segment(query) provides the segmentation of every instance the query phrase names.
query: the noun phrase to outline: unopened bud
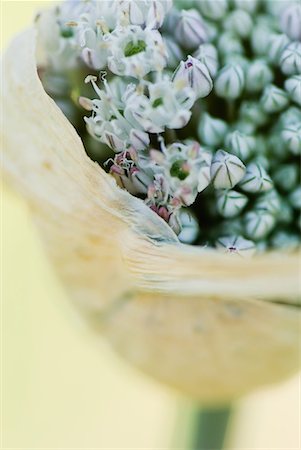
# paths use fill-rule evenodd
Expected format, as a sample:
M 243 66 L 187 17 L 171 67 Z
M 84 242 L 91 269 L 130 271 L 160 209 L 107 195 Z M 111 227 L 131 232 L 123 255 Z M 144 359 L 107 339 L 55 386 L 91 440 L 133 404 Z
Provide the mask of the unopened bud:
M 290 194 L 289 199 L 290 203 L 294 209 L 301 210 L 301 186 L 299 186 Z
M 274 85 L 270 84 L 272 85 L 267 86 L 264 91 L 260 101 L 262 108 L 268 113 L 272 113 L 279 112 L 287 106 L 289 102 L 287 93 L 283 90 Z
M 216 48 L 212 44 L 206 43 L 205 44 L 201 44 L 194 54 L 194 57 L 198 59 L 201 63 L 205 64 L 208 69 L 209 72 L 211 77 L 214 78 L 216 75 L 218 68 L 219 64 L 218 63 L 218 54 Z
M 269 42 L 268 49 L 268 56 L 270 61 L 274 64 L 278 65 L 283 51 L 287 46 L 290 42 L 289 38 L 284 34 L 274 34 L 270 37 Z
M 280 64 L 282 72 L 287 75 L 296 75 L 301 74 L 301 42 L 293 42 L 286 47 L 282 53 L 280 59 Z
M 243 177 L 245 173 L 245 167 L 241 160 L 234 155 L 232 155 L 222 150 L 218 150 L 214 156 L 212 160 L 211 169 L 211 177 L 213 185 L 217 189 L 230 189 L 234 187 Z
M 267 63 L 263 60 L 254 60 L 249 66 L 247 70 L 246 79 L 246 89 L 250 92 L 259 92 L 268 84 L 272 82 L 273 78 L 273 74 Z
M 253 24 L 251 17 L 247 11 L 239 9 L 236 9 L 229 14 L 226 19 L 224 23 L 225 29 L 233 32 L 242 38 L 247 38 L 250 34 L 252 30 Z
M 218 191 L 217 196 L 217 203 L 216 203 L 219 214 L 226 218 L 234 217 L 240 214 L 240 213 L 246 205 L 248 201 L 247 196 L 243 194 L 233 190 L 221 190 L 223 191 Z
M 219 146 L 223 141 L 228 128 L 226 123 L 222 120 L 211 117 L 208 113 L 204 113 L 201 118 L 198 129 L 198 135 L 200 139 L 202 144 L 214 147 Z
M 219 238 L 216 242 L 216 247 L 219 251 L 223 251 L 225 253 L 236 254 L 245 257 L 249 257 L 253 255 L 256 251 L 255 244 L 251 241 L 244 238 L 240 236 L 226 236 Z
M 187 244 L 193 244 L 196 240 L 198 236 L 199 232 L 199 227 L 198 222 L 194 215 L 189 211 L 188 211 L 183 208 L 183 209 L 180 210 L 179 217 L 179 221 L 181 226 L 181 230 L 178 236 L 180 242 Z
M 271 214 L 267 212 L 263 211 L 252 211 L 247 213 L 244 219 L 245 228 L 245 232 L 248 237 L 256 241 L 264 238 L 271 232 L 275 225 L 275 217 Z
M 213 83 L 210 74 L 206 65 L 189 55 L 186 61 L 182 61 L 178 67 L 175 71 L 173 75 L 173 81 L 182 81 L 188 86 L 192 88 L 197 98 L 202 98 L 207 96 L 211 91 L 213 87 Z
M 297 166 L 293 164 L 286 164 L 282 165 L 277 169 L 273 175 L 273 179 L 278 187 L 282 190 L 286 192 L 290 192 L 291 190 L 295 188 L 298 183 L 299 175 Z
M 265 193 L 258 198 L 255 203 L 254 208 L 257 211 L 264 211 L 269 213 L 273 215 L 278 215 L 279 212 L 281 208 L 281 205 L 280 198 L 276 190 L 272 189 L 272 190 L 266 193 Z
M 290 39 L 295 40 L 301 41 L 301 5 L 298 1 L 286 7 L 282 13 L 280 18 L 280 22 L 282 30 Z
M 284 84 L 285 88 L 289 95 L 292 101 L 296 102 L 300 107 L 301 105 L 301 75 L 296 75 L 286 80 Z
M 245 79 L 243 69 L 239 66 L 230 64 L 225 66 L 222 70 L 220 70 L 215 81 L 215 91 L 218 96 L 224 98 L 230 99 L 234 99 L 238 98 L 241 94 L 244 87 Z
M 273 183 L 271 179 L 263 167 L 257 163 L 252 163 L 247 166 L 247 169 L 245 175 L 241 181 L 239 186 L 246 192 L 255 193 L 264 192 L 269 190 L 273 188 Z
M 232 153 L 237 156 L 244 161 L 249 158 L 252 152 L 254 151 L 256 143 L 254 138 L 251 137 L 236 130 L 236 131 L 228 134 L 225 140 L 225 144 L 227 148 Z
M 284 142 L 286 146 L 294 155 L 298 155 L 301 154 L 301 123 L 297 124 L 293 124 L 289 126 L 282 130 L 281 135 L 282 139 Z
M 175 34 L 177 40 L 186 50 L 194 49 L 200 45 L 208 40 L 208 37 L 205 24 L 197 10 L 193 9 L 189 10 L 182 10 L 180 16 L 179 21 L 176 27 Z
M 197 1 L 197 5 L 202 14 L 207 18 L 213 20 L 219 20 L 223 18 L 228 8 L 228 5 L 227 0 L 203 0 L 198 2 Z
M 241 42 L 234 33 L 233 33 L 229 31 L 221 34 L 219 37 L 217 46 L 220 53 L 224 56 L 226 55 L 241 54 L 244 52 L 243 46 Z

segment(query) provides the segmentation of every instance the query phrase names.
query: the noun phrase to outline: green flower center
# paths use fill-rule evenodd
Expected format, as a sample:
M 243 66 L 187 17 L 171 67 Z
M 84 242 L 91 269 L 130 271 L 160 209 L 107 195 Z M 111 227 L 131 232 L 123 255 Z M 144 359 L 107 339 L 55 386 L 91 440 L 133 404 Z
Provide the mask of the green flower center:
M 179 178 L 181 180 L 185 180 L 189 173 L 185 167 L 186 161 L 184 160 L 176 160 L 172 165 L 170 171 L 171 176 Z
M 126 57 L 130 57 L 137 54 L 142 52 L 146 50 L 146 44 L 143 40 L 139 40 L 135 42 L 132 41 L 127 44 L 124 50 L 124 54 Z
M 152 107 L 155 108 L 156 108 L 161 105 L 163 104 L 163 98 L 161 97 L 156 99 L 155 99 L 153 103 L 152 102 Z

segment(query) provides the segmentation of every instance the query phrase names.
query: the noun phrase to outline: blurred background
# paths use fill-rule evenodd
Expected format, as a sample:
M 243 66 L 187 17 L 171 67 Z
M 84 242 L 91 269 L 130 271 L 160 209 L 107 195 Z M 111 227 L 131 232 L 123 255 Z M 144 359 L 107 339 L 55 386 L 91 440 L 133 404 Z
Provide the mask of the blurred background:
M 2 438 L 1 449 L 39 450 L 104 449 L 179 449 L 186 450 L 191 418 L 196 405 L 146 377 L 130 367 L 111 352 L 105 342 L 95 337 L 77 315 L 65 294 L 44 254 L 43 249 L 24 202 L 6 186 L 2 185 L 1 232 L 2 256 L 1 260 L 2 276 Z M 256 392 L 238 403 L 230 424 L 226 445 L 227 450 L 301 450 L 300 427 L 300 375 L 282 384 Z M 1 46 L 3 50 L 14 34 L 31 24 L 35 11 L 47 6 L 47 2 L 1 1 Z

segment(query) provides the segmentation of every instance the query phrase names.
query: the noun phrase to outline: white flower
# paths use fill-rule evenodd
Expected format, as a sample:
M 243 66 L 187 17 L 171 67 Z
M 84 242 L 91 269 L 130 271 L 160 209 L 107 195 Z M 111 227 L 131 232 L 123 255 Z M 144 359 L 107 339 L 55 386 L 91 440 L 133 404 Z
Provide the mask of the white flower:
M 255 244 L 251 241 L 246 239 L 241 236 L 226 236 L 219 238 L 216 242 L 216 247 L 219 251 L 223 251 L 224 253 L 235 254 L 245 257 L 249 257 L 253 255 L 256 251 Z
M 198 127 L 198 135 L 202 143 L 206 145 L 215 147 L 220 145 L 223 141 L 225 136 L 228 129 L 226 122 L 216 118 L 211 117 L 208 113 L 203 113 Z
M 130 24 L 134 25 L 138 25 L 144 28 L 147 27 L 153 29 L 157 29 L 161 27 L 163 23 L 166 14 L 172 6 L 172 0 L 120 0 L 120 6 L 123 12 L 128 19 Z
M 232 155 L 222 150 L 218 150 L 213 157 L 211 167 L 211 177 L 213 185 L 217 189 L 228 189 L 232 188 L 243 178 L 245 171 L 245 167 L 241 160 L 234 155 Z
M 222 190 L 217 192 L 217 210 L 223 217 L 228 218 L 234 217 L 240 214 L 240 213 L 246 205 L 248 201 L 247 196 L 234 190 Z
M 268 212 L 257 210 L 259 211 L 251 211 L 247 213 L 244 219 L 245 229 L 246 234 L 249 238 L 257 241 L 264 238 L 271 232 L 274 227 L 276 222 L 274 216 Z
M 200 45 L 194 54 L 194 57 L 197 59 L 207 67 L 211 77 L 213 78 L 215 77 L 218 70 L 219 65 L 218 60 L 218 53 L 215 46 L 209 43 L 205 43 Z
M 219 71 L 215 81 L 215 91 L 218 96 L 224 98 L 233 99 L 238 98 L 241 94 L 243 90 L 245 82 L 244 72 L 240 66 L 236 65 L 228 64 Z
M 157 30 L 143 29 L 141 27 L 132 25 L 125 28 L 119 28 L 114 30 L 110 35 L 110 55 L 108 58 L 108 66 L 113 73 L 123 76 L 131 76 L 135 78 L 141 78 L 151 71 L 162 71 L 166 64 L 167 58 L 167 53 L 161 35 Z
M 301 4 L 296 1 L 284 9 L 280 17 L 280 21 L 281 27 L 283 31 L 289 38 L 293 40 L 297 40 L 301 41 Z
M 208 35 L 205 24 L 200 15 L 199 12 L 194 9 L 189 10 L 182 10 L 180 14 L 179 20 L 176 26 L 175 32 L 175 36 L 177 40 L 184 48 L 188 49 L 194 49 L 201 44 L 208 40 Z
M 189 55 L 186 61 L 182 61 L 175 71 L 173 75 L 173 80 L 176 82 L 182 82 L 188 86 L 192 88 L 197 98 L 202 98 L 208 96 L 211 91 L 213 87 L 213 83 L 210 74 L 206 65 Z
M 285 48 L 281 55 L 280 59 L 280 63 L 281 69 L 284 74 L 291 75 L 296 75 L 301 74 L 301 42 L 292 42 Z
M 287 79 L 284 84 L 285 88 L 289 95 L 292 101 L 296 102 L 301 108 L 301 75 L 296 75 L 292 77 Z
M 133 117 L 145 131 L 152 133 L 159 133 L 164 131 L 165 127 L 173 129 L 183 128 L 188 122 L 191 116 L 191 108 L 195 101 L 195 95 L 192 89 L 186 86 L 183 87 L 176 82 L 173 82 L 166 78 L 156 83 L 148 83 L 148 96 L 139 93 L 138 90 L 133 91 L 127 98 L 125 116 L 130 112 Z
M 273 188 L 273 183 L 271 179 L 268 175 L 266 171 L 260 164 L 256 163 L 252 163 L 247 166 L 245 175 L 242 179 L 239 185 L 241 189 L 247 192 L 253 193 L 264 192 L 269 190 Z
M 287 106 L 289 102 L 287 93 L 283 90 L 272 84 L 266 87 L 261 98 L 260 102 L 262 107 L 267 113 L 271 113 L 278 112 L 282 110 Z
M 99 98 L 94 100 L 89 105 L 89 109 L 92 109 L 92 114 L 89 118 L 85 117 L 88 131 L 94 138 L 106 144 L 116 152 L 121 152 L 131 145 L 138 150 L 145 148 L 149 143 L 149 137 L 135 121 L 131 121 L 131 117 L 126 117 L 121 111 L 125 111 L 126 98 L 128 91 L 133 89 L 132 85 L 127 86 L 125 82 L 119 81 L 124 87 L 125 92 L 123 97 L 119 99 L 119 90 L 116 82 L 112 84 L 113 90 L 108 82 L 104 81 L 104 89 L 100 89 L 95 82 L 95 77 L 87 77 L 86 82 L 91 82 Z
M 261 60 L 254 60 L 248 67 L 246 75 L 246 89 L 250 92 L 258 92 L 262 90 L 266 85 L 272 82 L 273 78 L 273 73 L 266 62 L 267 61 Z

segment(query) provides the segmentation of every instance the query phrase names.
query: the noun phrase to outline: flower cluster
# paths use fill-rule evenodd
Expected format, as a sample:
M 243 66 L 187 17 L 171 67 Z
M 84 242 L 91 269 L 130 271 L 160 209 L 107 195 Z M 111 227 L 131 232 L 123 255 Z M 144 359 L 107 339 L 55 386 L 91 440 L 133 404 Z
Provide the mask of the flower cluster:
M 182 242 L 201 245 L 211 245 L 222 251 L 244 255 L 275 247 L 294 249 L 299 245 L 301 195 L 299 162 L 301 151 L 301 3 L 294 0 L 204 0 L 200 1 L 162 0 L 67 0 L 57 7 L 38 15 L 37 23 L 44 64 L 41 76 L 45 86 L 78 129 L 86 145 L 87 153 L 101 164 L 116 180 L 120 186 L 141 199 L 174 229 Z M 82 127 L 83 121 L 78 119 L 86 109 L 89 113 L 84 119 L 87 132 Z M 95 139 L 92 145 L 86 132 Z

